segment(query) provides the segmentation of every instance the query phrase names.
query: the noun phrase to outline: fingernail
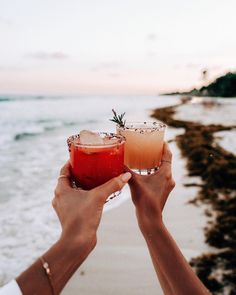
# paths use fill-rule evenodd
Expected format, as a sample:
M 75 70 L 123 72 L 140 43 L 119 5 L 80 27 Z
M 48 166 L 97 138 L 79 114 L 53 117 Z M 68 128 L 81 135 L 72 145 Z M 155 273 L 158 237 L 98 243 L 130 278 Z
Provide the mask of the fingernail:
M 128 181 L 131 177 L 132 176 L 130 172 L 127 172 L 121 175 L 121 180 L 124 182 L 128 182 Z

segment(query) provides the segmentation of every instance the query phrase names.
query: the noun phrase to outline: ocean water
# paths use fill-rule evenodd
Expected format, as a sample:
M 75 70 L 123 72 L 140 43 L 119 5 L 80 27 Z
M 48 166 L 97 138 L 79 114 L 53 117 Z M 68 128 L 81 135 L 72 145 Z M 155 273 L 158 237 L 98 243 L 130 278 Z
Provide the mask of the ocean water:
M 196 98 L 197 103 L 181 105 L 178 109 L 175 115 L 176 119 L 191 121 L 206 124 L 220 124 L 226 126 L 236 126 L 236 98 L 213 98 L 213 100 L 217 102 L 217 104 L 209 107 L 206 107 L 200 103 L 204 98 L 200 98 Z M 216 143 L 229 152 L 236 154 L 236 128 L 228 131 L 222 131 L 214 133 L 215 143 Z
M 60 168 L 68 158 L 68 152 L 66 142 L 67 137 L 78 132 L 83 129 L 106 131 L 115 131 L 115 125 L 107 119 L 112 117 L 111 109 L 115 108 L 118 112 L 126 112 L 128 120 L 141 121 L 150 119 L 150 113 L 155 108 L 174 104 L 178 102 L 178 97 L 160 96 L 147 97 L 141 96 L 130 96 L 126 97 L 110 96 L 49 97 L 39 96 L 0 96 L 0 222 L 0 286 L 17 275 L 30 263 L 45 251 L 58 237 L 60 233 L 60 225 L 51 205 L 53 194 Z M 130 196 L 127 187 L 119 197 L 107 205 L 106 210 L 111 209 L 119 204 Z
M 199 97 L 194 99 L 192 104 L 188 104 L 182 105 L 178 108 L 178 111 L 175 116 L 176 119 L 191 121 L 197 122 L 205 124 L 221 124 L 225 126 L 236 126 L 236 98 L 215 98 L 211 99 L 217 104 L 207 107 L 200 103 L 205 99 Z

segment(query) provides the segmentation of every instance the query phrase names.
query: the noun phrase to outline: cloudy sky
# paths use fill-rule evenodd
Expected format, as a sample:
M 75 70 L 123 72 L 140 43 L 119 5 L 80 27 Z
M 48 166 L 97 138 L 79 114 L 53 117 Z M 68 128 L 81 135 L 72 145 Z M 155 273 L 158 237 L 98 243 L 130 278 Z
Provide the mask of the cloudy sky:
M 187 89 L 201 84 L 201 71 L 206 68 L 209 70 L 209 80 L 226 71 L 236 69 L 236 20 L 235 16 L 236 6 L 236 0 L 79 0 L 0 0 L 0 93 L 57 94 L 155 94 L 165 91 L 172 91 L 178 89 Z

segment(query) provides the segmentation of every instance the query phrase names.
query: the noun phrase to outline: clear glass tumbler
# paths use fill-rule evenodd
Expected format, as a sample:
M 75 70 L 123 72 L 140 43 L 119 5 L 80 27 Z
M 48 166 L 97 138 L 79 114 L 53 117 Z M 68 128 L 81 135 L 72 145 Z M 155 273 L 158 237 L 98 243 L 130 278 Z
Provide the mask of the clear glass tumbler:
M 123 136 L 112 133 L 107 133 L 101 132 L 100 135 L 103 139 L 103 144 L 83 144 L 80 142 L 80 138 L 79 134 L 75 135 L 69 137 L 67 141 L 68 146 L 70 155 L 70 160 L 72 171 L 73 176 L 76 186 L 81 187 L 86 190 L 89 190 L 102 184 L 106 182 L 112 178 L 117 176 L 124 172 L 124 147 L 125 139 Z M 116 195 L 120 193 L 121 192 L 117 192 Z
M 117 126 L 117 133 L 125 137 L 126 141 L 125 146 L 125 165 L 135 172 L 141 174 L 149 174 L 153 173 L 158 170 L 161 162 L 162 153 L 163 149 L 164 137 L 166 126 L 163 122 L 129 122 L 125 124 L 125 127 L 121 127 Z

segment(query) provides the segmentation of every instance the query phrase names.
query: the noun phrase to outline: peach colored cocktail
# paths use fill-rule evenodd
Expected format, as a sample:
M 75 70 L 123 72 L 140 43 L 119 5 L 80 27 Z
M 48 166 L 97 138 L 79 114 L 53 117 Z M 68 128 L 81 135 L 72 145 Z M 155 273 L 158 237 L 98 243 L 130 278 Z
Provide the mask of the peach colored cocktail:
M 132 123 L 126 123 L 124 127 L 117 127 L 117 133 L 125 137 L 126 138 L 125 149 L 125 165 L 131 169 L 137 172 L 142 174 L 151 173 L 158 169 L 160 165 L 162 155 L 164 136 L 166 125 L 161 122 L 148 122 L 138 123 L 134 122 Z

